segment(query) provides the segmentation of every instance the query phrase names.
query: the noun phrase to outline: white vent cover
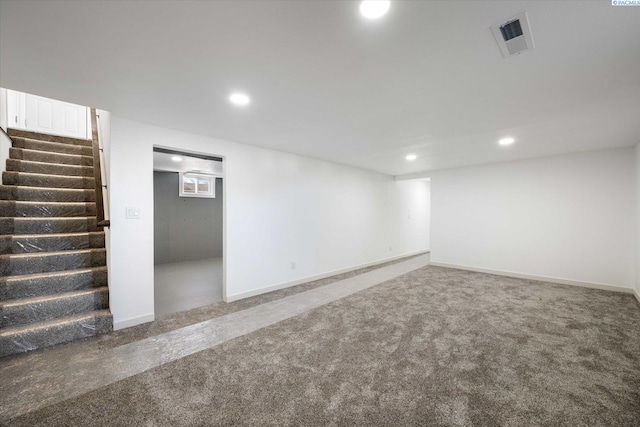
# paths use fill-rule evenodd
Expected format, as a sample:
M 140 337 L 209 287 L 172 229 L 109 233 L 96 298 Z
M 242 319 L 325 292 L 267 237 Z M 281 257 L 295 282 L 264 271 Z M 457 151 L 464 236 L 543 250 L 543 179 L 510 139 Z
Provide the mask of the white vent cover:
M 493 25 L 491 28 L 494 35 L 504 57 L 506 58 L 534 48 L 534 44 L 528 19 L 527 13 L 524 12 L 505 21 L 499 24 Z

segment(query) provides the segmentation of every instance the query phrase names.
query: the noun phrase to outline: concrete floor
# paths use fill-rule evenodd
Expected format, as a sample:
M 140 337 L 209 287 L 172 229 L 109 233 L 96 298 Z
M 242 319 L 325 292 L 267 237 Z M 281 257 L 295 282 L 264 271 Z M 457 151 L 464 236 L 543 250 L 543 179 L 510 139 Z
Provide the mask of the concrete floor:
M 157 319 L 169 314 L 192 309 L 222 301 L 223 297 L 222 291 L 223 283 L 222 258 L 212 258 L 208 259 L 155 265 L 154 276 L 155 315 Z

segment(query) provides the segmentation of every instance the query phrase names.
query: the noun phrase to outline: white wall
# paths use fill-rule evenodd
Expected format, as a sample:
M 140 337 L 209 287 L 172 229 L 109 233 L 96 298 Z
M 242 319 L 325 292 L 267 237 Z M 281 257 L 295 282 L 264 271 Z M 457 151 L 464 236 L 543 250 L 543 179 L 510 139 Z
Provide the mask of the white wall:
M 634 287 L 635 271 L 636 196 L 634 191 L 635 171 L 633 147 L 563 156 L 439 171 L 431 174 L 432 225 L 431 246 L 431 262 L 589 283 L 615 286 L 629 289 Z
M 103 199 L 105 215 L 105 219 L 110 219 L 109 215 L 110 199 L 109 195 L 111 190 L 110 175 L 110 142 L 111 138 L 110 134 L 111 120 L 111 116 L 110 112 L 104 110 L 96 109 L 97 115 L 97 120 L 99 127 L 99 140 L 100 146 L 103 150 L 103 154 L 101 158 L 101 169 L 103 180 L 103 185 L 106 185 L 106 189 L 103 190 Z M 112 252 L 110 227 L 104 227 L 105 235 L 105 244 L 107 251 L 107 261 L 109 280 L 111 284 L 111 264 Z M 112 299 L 112 294 L 109 298 Z
M 422 181 L 395 182 L 393 177 L 328 162 L 187 133 L 112 117 L 110 173 L 111 189 L 111 248 L 110 281 L 111 307 L 117 329 L 153 319 L 153 145 L 221 156 L 225 158 L 225 269 L 228 299 L 232 299 L 329 272 L 428 249 L 428 182 Z M 140 207 L 142 216 L 139 220 L 125 220 L 126 206 Z M 291 269 L 291 262 L 296 262 L 296 270 Z
M 6 131 L 8 128 L 8 94 L 6 88 L 0 88 L 0 127 Z M 10 140 L 4 133 L 0 132 L 0 172 L 6 171 L 6 161 L 9 156 L 9 150 L 12 144 Z
M 636 296 L 640 302 L 640 143 L 635 148 L 635 157 L 636 179 L 635 183 L 636 199 L 636 257 L 635 261 L 636 271 L 635 286 L 636 292 Z
M 99 138 L 100 146 L 103 150 L 102 162 L 103 180 L 103 184 L 109 186 L 110 170 L 109 166 L 110 164 L 110 141 L 111 139 L 110 132 L 111 112 L 97 109 L 98 121 L 100 131 Z M 108 199 L 104 202 L 108 205 Z

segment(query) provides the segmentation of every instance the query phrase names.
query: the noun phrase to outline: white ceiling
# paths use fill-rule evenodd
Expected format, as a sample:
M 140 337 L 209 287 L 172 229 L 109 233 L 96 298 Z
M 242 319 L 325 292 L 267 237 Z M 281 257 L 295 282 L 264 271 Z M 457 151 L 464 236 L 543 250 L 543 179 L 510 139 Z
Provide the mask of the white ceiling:
M 389 14 L 377 21 L 367 21 L 358 14 L 358 1 L 196 1 L 150 2 L 2 1 L 0 7 L 0 86 L 109 110 L 116 116 L 339 162 L 391 174 L 397 174 L 640 144 L 640 7 L 613 7 L 609 1 L 467 1 L 393 1 Z M 537 49 L 509 59 L 503 59 L 489 26 L 527 10 Z M 239 109 L 228 104 L 227 97 L 232 90 L 245 90 L 254 100 L 248 108 Z M 518 139 L 512 147 L 499 147 L 495 141 L 506 134 Z M 418 161 L 406 162 L 404 156 L 411 151 L 419 155 Z

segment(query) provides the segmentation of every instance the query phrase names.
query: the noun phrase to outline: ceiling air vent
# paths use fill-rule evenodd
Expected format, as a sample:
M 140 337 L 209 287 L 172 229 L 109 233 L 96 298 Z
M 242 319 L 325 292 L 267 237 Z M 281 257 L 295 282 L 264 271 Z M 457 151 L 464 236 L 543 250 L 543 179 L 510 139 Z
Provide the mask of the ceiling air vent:
M 491 28 L 502 53 L 505 58 L 534 48 L 534 44 L 528 19 L 527 13 L 525 12 L 509 19 L 505 22 L 491 26 Z

